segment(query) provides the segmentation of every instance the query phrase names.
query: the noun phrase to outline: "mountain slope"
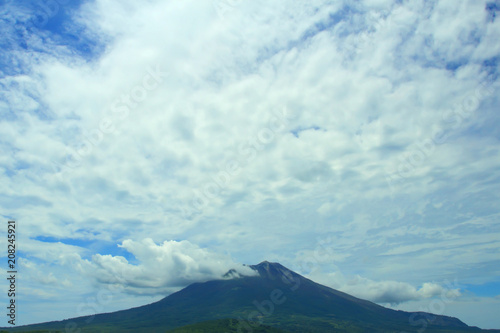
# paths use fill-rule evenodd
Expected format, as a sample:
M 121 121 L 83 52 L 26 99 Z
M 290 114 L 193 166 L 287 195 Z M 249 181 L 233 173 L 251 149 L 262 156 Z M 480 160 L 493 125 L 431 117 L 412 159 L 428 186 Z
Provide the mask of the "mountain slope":
M 239 321 L 235 319 L 219 319 L 221 320 L 216 320 L 204 322 L 199 323 L 185 326 L 167 331 L 166 333 L 222 333 L 220 332 L 229 333 L 238 333 L 239 325 Z M 286 333 L 288 332 L 279 329 L 264 325 L 262 325 L 253 329 L 253 333 Z
M 420 313 L 412 313 L 388 309 L 368 301 L 359 299 L 336 290 L 318 284 L 296 273 L 277 263 L 263 262 L 252 267 L 258 274 L 254 276 L 238 277 L 193 284 L 155 303 L 117 312 L 97 315 L 93 318 L 83 317 L 60 322 L 54 322 L 27 326 L 26 329 L 64 329 L 68 323 L 84 332 L 159 332 L 204 321 L 231 318 L 238 320 L 238 326 L 241 332 L 252 332 L 262 325 L 269 325 L 292 332 L 420 332 L 424 329 L 428 332 L 480 332 L 480 329 L 468 326 L 456 318 Z M 11 331 L 22 331 L 22 326 Z M 228 272 L 228 275 L 239 275 L 234 272 Z

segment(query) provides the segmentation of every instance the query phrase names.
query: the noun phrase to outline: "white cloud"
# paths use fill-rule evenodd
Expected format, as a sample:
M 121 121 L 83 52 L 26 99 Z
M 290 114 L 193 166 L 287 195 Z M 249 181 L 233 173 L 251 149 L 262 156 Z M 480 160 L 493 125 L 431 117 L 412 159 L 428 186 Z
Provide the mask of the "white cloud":
M 365 278 L 358 275 L 350 277 L 346 276 L 340 272 L 323 274 L 314 271 L 309 277 L 326 285 L 362 299 L 366 299 L 378 303 L 395 305 L 406 302 L 432 298 L 438 296 L 442 296 L 446 299 L 456 299 L 462 295 L 457 285 L 450 283 L 444 287 L 439 284 L 427 282 L 418 288 L 408 283 L 395 281 L 376 281 Z
M 141 241 L 126 240 L 120 245 L 135 257 L 138 263 L 134 264 L 128 262 L 124 257 L 98 254 L 93 256 L 85 270 L 100 283 L 117 285 L 122 287 L 124 292 L 156 295 L 167 294 L 191 283 L 223 278 L 224 274 L 233 268 L 242 275 L 255 275 L 255 271 L 248 267 L 234 262 L 228 256 L 217 254 L 201 248 L 187 241 L 166 241 L 158 245 L 151 239 L 145 239 Z

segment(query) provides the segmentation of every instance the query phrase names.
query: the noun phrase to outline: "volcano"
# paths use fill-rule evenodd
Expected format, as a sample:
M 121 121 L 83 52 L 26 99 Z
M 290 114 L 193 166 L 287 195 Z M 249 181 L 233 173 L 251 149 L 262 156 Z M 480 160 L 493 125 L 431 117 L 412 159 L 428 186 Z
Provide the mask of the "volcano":
M 406 312 L 389 309 L 366 300 L 360 299 L 314 282 L 288 269 L 280 264 L 265 261 L 257 265 L 250 266 L 255 272 L 255 276 L 243 276 L 232 269 L 221 279 L 193 284 L 152 304 L 120 311 L 20 327 L 8 330 L 14 332 L 36 330 L 44 330 L 68 332 L 246 332 L 252 333 L 263 332 L 390 332 L 396 333 L 407 332 L 480 332 L 485 330 L 468 326 L 457 318 L 421 312 Z M 500 330 L 488 330 L 488 332 L 500 332 Z

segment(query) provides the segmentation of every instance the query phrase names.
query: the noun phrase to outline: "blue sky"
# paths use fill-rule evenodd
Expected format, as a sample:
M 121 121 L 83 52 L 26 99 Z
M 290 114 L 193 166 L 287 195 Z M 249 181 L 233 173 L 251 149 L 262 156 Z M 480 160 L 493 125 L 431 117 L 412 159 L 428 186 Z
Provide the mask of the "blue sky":
M 193 282 L 216 278 L 233 267 L 245 273 L 244 265 L 274 260 L 320 283 L 387 306 L 410 311 L 427 310 L 457 317 L 468 324 L 486 328 L 500 328 L 500 321 L 494 310 L 500 308 L 499 115 L 498 111 L 499 1 L 322 1 L 298 2 L 232 1 L 74 1 L 54 0 L 49 7 L 45 1 L 2 1 L 0 9 L 0 182 L 0 212 L 3 220 L 16 219 L 19 227 L 21 305 L 19 321 L 25 324 L 118 310 L 155 301 Z M 104 301 L 98 297 L 103 290 L 113 294 Z

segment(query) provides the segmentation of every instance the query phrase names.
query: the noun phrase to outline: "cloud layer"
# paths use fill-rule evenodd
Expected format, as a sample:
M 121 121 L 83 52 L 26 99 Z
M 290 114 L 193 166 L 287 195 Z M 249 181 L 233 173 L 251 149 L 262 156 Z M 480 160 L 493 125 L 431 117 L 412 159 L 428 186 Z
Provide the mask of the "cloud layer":
M 305 275 L 318 266 L 326 283 L 331 274 L 343 274 L 338 287 L 376 301 L 394 303 L 439 296 L 444 280 L 476 285 L 500 283 L 498 190 L 500 163 L 497 62 L 500 53 L 498 7 L 487 1 L 336 1 L 271 3 L 260 1 L 168 2 L 100 1 L 69 2 L 57 0 L 51 9 L 44 2 L 8 1 L 2 9 L 0 36 L 3 50 L 0 60 L 0 170 L 2 219 L 17 219 L 28 291 L 37 297 L 32 306 L 55 299 L 69 299 L 61 314 L 74 317 L 79 302 L 117 279 L 125 289 L 100 311 L 110 311 L 156 299 L 189 282 L 211 278 L 240 263 L 254 264 L 264 260 L 277 261 Z M 26 322 L 61 318 L 49 313 L 37 316 L 27 306 Z M 53 282 L 55 277 L 74 287 L 72 295 Z M 494 315 L 476 325 L 500 327 Z M 91 280 L 80 277 L 84 270 L 99 272 Z M 320 248 L 328 237 L 328 249 Z

